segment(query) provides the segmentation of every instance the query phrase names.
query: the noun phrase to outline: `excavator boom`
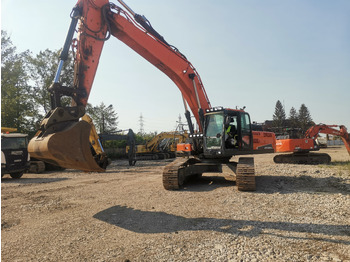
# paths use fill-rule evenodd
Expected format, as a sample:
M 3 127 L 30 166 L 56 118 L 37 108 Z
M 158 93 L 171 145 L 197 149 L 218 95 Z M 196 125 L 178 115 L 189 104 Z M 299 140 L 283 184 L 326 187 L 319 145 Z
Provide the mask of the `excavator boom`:
M 178 51 L 154 36 L 147 32 L 139 25 L 125 12 L 117 6 L 113 6 L 113 10 L 117 10 L 117 13 L 111 11 L 111 16 L 109 16 L 111 34 L 127 45 L 169 77 L 176 85 L 179 89 L 185 100 L 189 106 L 198 123 L 200 123 L 200 117 L 198 111 L 200 107 L 204 111 L 207 109 L 211 108 L 211 106 L 205 90 L 199 75 L 192 64 L 187 60 L 185 56 Z

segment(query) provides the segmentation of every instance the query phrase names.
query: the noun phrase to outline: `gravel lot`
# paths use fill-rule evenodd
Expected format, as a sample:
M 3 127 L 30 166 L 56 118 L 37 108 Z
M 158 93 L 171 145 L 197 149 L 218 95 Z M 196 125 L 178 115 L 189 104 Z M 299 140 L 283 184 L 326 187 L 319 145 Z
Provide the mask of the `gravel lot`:
M 72 170 L 42 174 L 25 174 L 20 180 L 14 180 L 5 175 L 1 182 L 1 249 L 2 261 L 350 261 L 350 170 L 338 161 L 350 161 L 345 147 L 333 147 L 320 151 L 329 153 L 336 164 L 328 166 L 317 166 L 273 164 L 273 154 L 255 156 L 257 179 L 257 192 L 238 192 L 233 177 L 212 174 L 203 176 L 200 180 L 189 182 L 181 191 L 167 191 L 163 189 L 161 176 L 162 170 L 169 160 L 139 162 L 133 167 L 129 167 L 127 161 L 114 161 L 106 173 L 85 173 Z

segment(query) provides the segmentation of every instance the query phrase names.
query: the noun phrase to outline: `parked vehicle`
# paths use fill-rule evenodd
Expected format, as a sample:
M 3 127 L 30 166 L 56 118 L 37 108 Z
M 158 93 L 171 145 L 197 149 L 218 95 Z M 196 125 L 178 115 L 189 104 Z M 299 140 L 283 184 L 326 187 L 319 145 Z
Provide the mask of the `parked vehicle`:
M 13 179 L 18 179 L 22 177 L 23 173 L 29 169 L 30 165 L 30 157 L 27 150 L 28 142 L 28 135 L 19 133 L 1 133 L 1 175 L 2 178 L 5 174 L 9 174 Z

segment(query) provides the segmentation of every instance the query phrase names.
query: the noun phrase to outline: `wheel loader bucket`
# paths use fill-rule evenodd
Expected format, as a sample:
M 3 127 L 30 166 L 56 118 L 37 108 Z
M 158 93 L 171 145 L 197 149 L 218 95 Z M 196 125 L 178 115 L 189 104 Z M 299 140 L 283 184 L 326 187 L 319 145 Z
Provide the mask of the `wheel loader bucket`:
M 79 121 L 71 124 L 61 131 L 41 136 L 36 136 L 29 141 L 28 150 L 31 156 L 49 163 L 70 169 L 76 169 L 89 172 L 89 171 L 100 172 L 106 171 L 98 165 L 92 154 L 89 138 L 91 126 L 86 121 Z

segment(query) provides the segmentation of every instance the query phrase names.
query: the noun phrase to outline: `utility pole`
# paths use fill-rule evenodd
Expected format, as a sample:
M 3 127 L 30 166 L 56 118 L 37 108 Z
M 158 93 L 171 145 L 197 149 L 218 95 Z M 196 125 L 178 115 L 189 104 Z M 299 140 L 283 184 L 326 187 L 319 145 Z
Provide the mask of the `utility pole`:
M 179 124 L 182 124 L 182 121 L 181 114 L 179 114 L 178 121 Z
M 139 131 L 142 136 L 144 133 L 144 120 L 141 112 L 139 120 L 140 126 L 140 130 Z
M 104 114 L 102 111 L 102 133 L 105 133 L 105 123 Z

